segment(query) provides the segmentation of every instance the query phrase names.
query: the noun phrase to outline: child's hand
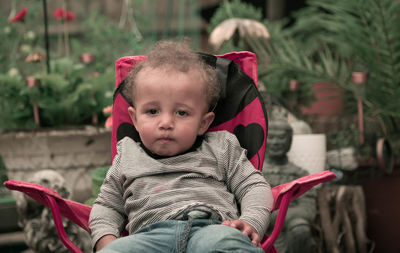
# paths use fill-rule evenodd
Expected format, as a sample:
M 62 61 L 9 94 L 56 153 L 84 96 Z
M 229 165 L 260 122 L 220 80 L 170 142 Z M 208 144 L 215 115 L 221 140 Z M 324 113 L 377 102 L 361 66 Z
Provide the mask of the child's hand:
M 260 247 L 260 238 L 258 234 L 254 228 L 251 225 L 244 221 L 240 220 L 233 220 L 229 221 L 224 221 L 220 224 L 228 226 L 235 228 L 241 231 L 242 233 L 250 238 L 252 242 L 255 246 Z
M 99 251 L 100 250 L 108 244 L 117 239 L 114 235 L 106 235 L 102 237 L 97 241 L 97 242 L 95 246 L 96 251 Z

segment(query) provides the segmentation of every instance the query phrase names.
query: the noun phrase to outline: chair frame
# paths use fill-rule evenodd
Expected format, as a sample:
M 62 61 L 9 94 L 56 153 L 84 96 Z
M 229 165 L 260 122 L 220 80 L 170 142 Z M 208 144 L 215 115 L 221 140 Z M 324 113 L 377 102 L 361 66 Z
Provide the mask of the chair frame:
M 79 253 L 83 252 L 68 238 L 63 226 L 62 216 L 70 220 L 90 233 L 90 231 L 88 223 L 91 207 L 74 201 L 62 198 L 58 193 L 50 189 L 40 185 L 14 180 L 7 180 L 4 184 L 8 189 L 22 192 L 51 209 L 56 228 L 59 236 L 64 245 L 72 252 Z M 336 179 L 336 174 L 328 171 L 318 173 L 303 177 L 281 185 L 272 188 L 272 192 L 274 199 L 273 210 L 279 210 L 273 231 L 270 236 L 265 235 L 260 246 L 265 252 L 272 253 L 277 252 L 273 245 L 282 229 L 290 201 L 300 196 L 316 185 Z M 242 61 L 241 57 L 245 56 L 246 64 L 240 66 L 242 71 L 252 78 L 257 86 L 257 67 L 256 58 L 254 54 L 250 52 L 234 52 L 225 55 L 219 56 L 234 61 Z M 123 57 L 116 62 L 116 88 L 121 83 L 132 63 L 133 57 Z M 262 148 L 259 152 L 263 155 L 257 162 L 251 161 L 255 167 L 261 169 L 262 162 L 265 149 L 266 135 Z M 116 145 L 116 138 L 114 129 L 113 128 L 112 145 Z M 112 158 L 116 151 L 112 149 Z M 137 58 L 144 60 L 143 56 Z M 114 118 L 113 126 L 116 122 Z

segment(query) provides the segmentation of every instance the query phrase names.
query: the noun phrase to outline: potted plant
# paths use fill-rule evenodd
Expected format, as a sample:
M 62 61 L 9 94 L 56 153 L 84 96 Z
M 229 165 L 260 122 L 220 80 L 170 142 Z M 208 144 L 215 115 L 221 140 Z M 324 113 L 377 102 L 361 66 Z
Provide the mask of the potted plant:
M 0 46 L 2 50 L 0 68 L 0 149 L 0 156 L 3 158 L 9 179 L 28 180 L 35 171 L 46 169 L 58 169 L 66 179 L 69 188 L 73 190 L 71 198 L 78 201 L 84 201 L 91 196 L 91 186 L 86 182 L 91 182 L 90 170 L 110 164 L 111 129 L 104 127 L 110 111 L 103 112 L 103 108 L 111 106 L 115 80 L 114 67 L 115 60 L 122 56 L 139 54 L 142 45 L 149 42 L 137 38 L 107 18 L 95 13 L 85 17 L 80 28 L 85 31 L 82 35 L 70 34 L 70 25 L 78 20 L 71 11 L 63 9 L 48 10 L 44 11 L 40 2 L 34 3 L 28 2 L 26 7 L 19 12 L 14 4 L 9 19 L 0 19 L 1 27 L 0 36 L 6 40 Z M 47 29 L 42 20 L 47 19 L 49 27 L 62 27 L 54 36 L 39 31 Z M 45 15 L 49 10 L 49 18 Z
M 297 108 L 315 103 L 315 95 L 312 91 L 315 84 L 330 83 L 319 90 L 327 94 L 324 101 L 336 96 L 343 101 L 342 109 L 329 116 L 337 121 L 338 117 L 348 123 L 343 125 L 347 128 L 350 123 L 356 124 L 359 132 L 365 135 L 366 140 L 384 138 L 390 142 L 396 158 L 400 159 L 399 148 L 392 146 L 399 143 L 399 128 L 400 114 L 397 109 L 400 103 L 396 98 L 400 91 L 399 84 L 398 69 L 400 68 L 398 38 L 400 34 L 398 28 L 399 22 L 399 6 L 395 1 L 387 0 L 378 2 L 369 0 L 362 3 L 357 1 L 330 1 L 313 0 L 308 2 L 307 7 L 300 10 L 292 17 L 290 25 L 287 19 L 272 23 L 264 20 L 257 20 L 266 26 L 270 35 L 268 38 L 247 36 L 230 38 L 242 41 L 242 49 L 252 49 L 259 57 L 259 78 L 268 92 L 287 99 L 294 95 L 290 87 L 291 80 L 296 80 L 298 84 L 295 96 Z M 317 131 L 329 133 L 332 129 L 337 129 L 343 126 L 336 124 L 327 124 Z M 301 115 L 315 127 L 319 126 L 312 121 L 319 121 L 309 115 Z M 362 106 L 362 123 L 359 119 L 360 102 Z M 360 84 L 360 73 L 363 77 Z

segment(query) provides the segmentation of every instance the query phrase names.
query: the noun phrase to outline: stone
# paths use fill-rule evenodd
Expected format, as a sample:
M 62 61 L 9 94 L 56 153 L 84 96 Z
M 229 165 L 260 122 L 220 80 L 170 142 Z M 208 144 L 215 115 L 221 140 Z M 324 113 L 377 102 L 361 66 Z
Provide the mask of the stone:
M 7 174 L 9 179 L 24 181 L 28 181 L 35 172 L 42 170 L 54 170 L 58 172 L 65 178 L 67 187 L 71 190 L 71 199 L 82 203 L 92 195 L 90 171 L 97 168 L 111 165 L 111 129 L 91 127 L 86 127 L 81 129 L 53 130 L 45 130 L 13 132 L 4 133 L 0 134 L 0 155 L 3 159 L 7 170 Z

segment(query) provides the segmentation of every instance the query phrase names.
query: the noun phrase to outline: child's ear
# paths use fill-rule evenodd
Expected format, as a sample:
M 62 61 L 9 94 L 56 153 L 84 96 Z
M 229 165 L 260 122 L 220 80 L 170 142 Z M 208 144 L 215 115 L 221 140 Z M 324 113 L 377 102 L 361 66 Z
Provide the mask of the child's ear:
M 206 132 L 213 121 L 215 117 L 215 116 L 214 112 L 207 112 L 203 117 L 201 121 L 200 126 L 198 133 L 199 136 L 204 134 Z
M 136 109 L 134 107 L 130 106 L 128 109 L 128 112 L 131 119 L 134 125 L 136 125 Z

